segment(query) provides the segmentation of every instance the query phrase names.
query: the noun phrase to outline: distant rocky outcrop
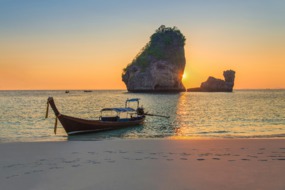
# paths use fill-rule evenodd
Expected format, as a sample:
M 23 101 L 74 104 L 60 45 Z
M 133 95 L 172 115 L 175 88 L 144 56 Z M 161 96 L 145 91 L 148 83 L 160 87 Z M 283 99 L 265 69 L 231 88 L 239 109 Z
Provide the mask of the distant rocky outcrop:
M 185 39 L 184 35 L 175 27 L 166 27 L 162 24 L 150 38 L 150 41 L 146 45 L 128 66 L 123 70 L 122 77 L 123 82 L 126 84 L 128 91 L 133 92 L 174 92 L 185 91 L 185 87 L 182 83 L 182 75 L 183 75 L 186 62 L 185 55 L 184 51 Z
M 187 89 L 187 91 L 194 92 L 231 92 L 233 91 L 235 76 L 235 71 L 231 70 L 226 70 L 228 71 L 224 71 L 223 73 L 225 80 L 215 78 L 210 76 L 207 80 L 208 81 L 203 82 L 200 87 L 196 88 L 191 88 Z

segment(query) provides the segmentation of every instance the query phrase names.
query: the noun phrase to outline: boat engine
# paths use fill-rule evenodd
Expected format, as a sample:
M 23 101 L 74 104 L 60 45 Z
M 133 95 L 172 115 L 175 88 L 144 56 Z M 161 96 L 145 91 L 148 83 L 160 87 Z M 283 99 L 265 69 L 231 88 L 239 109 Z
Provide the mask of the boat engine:
M 144 109 L 143 107 L 138 107 L 136 111 L 137 113 L 137 115 L 144 115 L 145 114 Z

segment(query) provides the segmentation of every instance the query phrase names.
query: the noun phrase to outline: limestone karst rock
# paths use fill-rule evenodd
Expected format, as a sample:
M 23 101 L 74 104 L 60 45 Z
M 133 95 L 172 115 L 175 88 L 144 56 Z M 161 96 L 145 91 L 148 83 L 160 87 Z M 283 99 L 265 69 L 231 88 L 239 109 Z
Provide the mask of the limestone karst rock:
M 150 38 L 150 41 L 146 45 L 130 64 L 124 69 L 122 76 L 122 81 L 126 84 L 128 91 L 133 92 L 174 92 L 185 91 L 185 87 L 182 83 L 182 75 L 183 75 L 186 62 L 185 55 L 184 51 L 185 39 L 184 35 L 175 27 L 166 27 L 162 24 Z
M 198 92 L 232 92 L 233 90 L 234 83 L 235 77 L 235 71 L 231 70 L 226 70 L 228 71 L 224 71 L 223 73 L 225 80 L 215 78 L 210 76 L 207 80 L 201 84 L 200 88 L 191 88 L 187 89 L 187 91 Z

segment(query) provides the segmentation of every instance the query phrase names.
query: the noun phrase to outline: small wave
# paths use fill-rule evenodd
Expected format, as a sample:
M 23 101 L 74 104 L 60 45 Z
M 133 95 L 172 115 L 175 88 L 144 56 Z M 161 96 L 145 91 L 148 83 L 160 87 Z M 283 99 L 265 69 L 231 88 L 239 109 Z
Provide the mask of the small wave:
M 239 138 L 285 138 L 285 134 L 270 134 L 268 135 L 255 135 L 249 136 L 251 135 L 245 136 L 239 136 Z
M 230 131 L 218 130 L 220 131 L 208 131 L 200 132 L 197 134 L 223 134 L 230 133 Z
M 285 138 L 285 134 L 278 134 L 262 135 L 230 135 L 232 134 L 222 135 L 208 134 L 207 137 L 221 138 L 225 138 L 236 139 L 234 138 L 241 139 L 262 139 L 279 138 L 283 139 Z M 202 138 L 204 136 L 200 134 Z M 204 134 L 206 134 L 205 132 Z

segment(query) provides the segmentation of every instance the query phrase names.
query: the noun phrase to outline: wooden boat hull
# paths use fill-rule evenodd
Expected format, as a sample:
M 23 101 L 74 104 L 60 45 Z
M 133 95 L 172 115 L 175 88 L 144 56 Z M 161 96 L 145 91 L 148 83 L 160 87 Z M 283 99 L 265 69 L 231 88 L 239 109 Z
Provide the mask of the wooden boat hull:
M 105 117 L 106 120 L 90 120 L 78 118 L 73 117 L 61 114 L 58 110 L 52 97 L 49 97 L 47 102 L 47 106 L 46 119 L 48 116 L 48 111 L 49 105 L 50 105 L 56 117 L 56 122 L 55 126 L 54 131 L 56 134 L 57 124 L 57 119 L 58 119 L 62 125 L 68 135 L 73 135 L 83 133 L 92 133 L 105 131 L 114 130 L 140 125 L 144 122 L 145 116 L 144 114 L 140 115 L 137 116 L 137 117 L 121 119 L 118 117 L 111 118 Z M 116 120 L 111 120 L 114 119 Z
M 68 135 L 74 135 L 84 133 L 93 133 L 105 131 L 114 130 L 131 127 L 136 126 L 143 124 L 145 117 L 145 116 L 140 117 L 133 120 L 123 121 L 110 121 L 92 120 L 88 120 L 77 118 L 72 117 L 64 115 L 59 115 L 58 118 L 63 127 Z

